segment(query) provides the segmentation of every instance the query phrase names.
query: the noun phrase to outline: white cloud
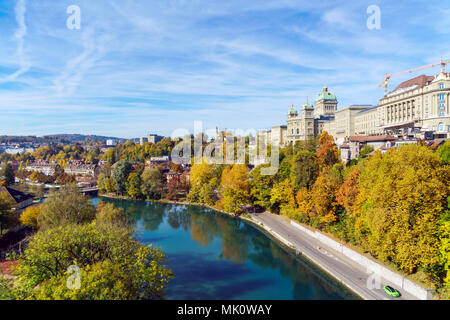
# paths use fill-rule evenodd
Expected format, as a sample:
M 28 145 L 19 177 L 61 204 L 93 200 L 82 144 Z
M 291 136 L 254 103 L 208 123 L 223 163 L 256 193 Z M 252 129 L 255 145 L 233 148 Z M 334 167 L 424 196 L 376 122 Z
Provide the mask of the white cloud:
M 14 36 L 17 42 L 17 49 L 16 53 L 20 68 L 14 73 L 4 78 L 5 79 L 0 79 L 0 83 L 15 81 L 19 76 L 27 72 L 31 68 L 31 64 L 28 58 L 24 52 L 24 47 L 25 41 L 24 39 L 27 34 L 27 27 L 25 22 L 26 4 L 26 0 L 18 0 L 15 9 L 15 16 L 18 27 L 16 31 Z

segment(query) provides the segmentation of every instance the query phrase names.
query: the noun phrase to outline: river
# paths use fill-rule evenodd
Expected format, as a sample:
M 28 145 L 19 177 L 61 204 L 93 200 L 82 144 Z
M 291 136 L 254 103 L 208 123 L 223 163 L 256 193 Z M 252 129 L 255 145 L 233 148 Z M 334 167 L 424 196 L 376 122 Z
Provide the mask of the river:
M 167 299 L 239 300 L 243 299 L 256 300 L 322 300 L 359 299 L 353 293 L 309 261 L 284 247 L 260 230 L 249 223 L 228 216 L 207 208 L 192 206 L 102 198 L 93 198 L 93 204 L 103 201 L 123 208 L 128 213 L 130 221 L 134 226 L 135 237 L 144 244 L 149 244 L 162 249 L 168 258 L 168 264 L 175 274 L 165 291 Z

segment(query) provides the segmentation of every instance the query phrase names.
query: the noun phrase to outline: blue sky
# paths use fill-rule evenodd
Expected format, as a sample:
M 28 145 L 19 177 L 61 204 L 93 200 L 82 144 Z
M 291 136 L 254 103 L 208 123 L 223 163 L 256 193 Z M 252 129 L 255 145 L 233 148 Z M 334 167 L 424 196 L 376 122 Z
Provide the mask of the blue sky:
M 169 136 L 175 129 L 182 128 L 192 131 L 195 120 L 203 121 L 206 128 L 261 129 L 285 123 L 286 113 L 292 103 L 298 108 L 308 99 L 313 100 L 326 84 L 338 97 L 340 108 L 352 104 L 376 104 L 383 94 L 383 89 L 376 89 L 385 74 L 404 70 L 439 61 L 441 56 L 450 60 L 450 3 L 446 1 L 422 0 L 371 1 L 233 0 L 222 1 L 204 0 L 121 0 L 115 1 L 55 0 L 0 0 L 0 135 L 40 135 L 56 133 L 74 133 L 97 134 L 130 138 L 153 132 Z M 66 26 L 68 5 L 78 5 L 81 10 L 81 30 L 69 30 Z M 378 5 L 381 10 L 381 30 L 369 30 L 366 25 L 368 5 Z M 390 83 L 391 89 L 409 76 L 394 78 Z M 424 72 L 431 75 L 440 71 L 438 67 Z

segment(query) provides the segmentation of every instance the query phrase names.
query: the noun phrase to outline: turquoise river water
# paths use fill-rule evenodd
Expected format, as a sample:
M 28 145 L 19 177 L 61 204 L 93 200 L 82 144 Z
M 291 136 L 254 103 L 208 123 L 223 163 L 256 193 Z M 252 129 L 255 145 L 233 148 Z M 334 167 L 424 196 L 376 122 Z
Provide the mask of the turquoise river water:
M 165 292 L 167 299 L 184 299 L 189 300 L 204 299 L 209 300 L 236 299 L 263 300 L 291 299 L 298 300 L 359 299 L 353 293 L 309 261 L 281 245 L 265 233 L 249 223 L 203 207 L 102 198 L 93 198 L 93 204 L 103 201 L 125 209 L 135 229 L 135 237 L 144 244 L 149 244 L 162 249 L 167 256 L 169 267 L 174 271 L 175 277 L 169 284 Z

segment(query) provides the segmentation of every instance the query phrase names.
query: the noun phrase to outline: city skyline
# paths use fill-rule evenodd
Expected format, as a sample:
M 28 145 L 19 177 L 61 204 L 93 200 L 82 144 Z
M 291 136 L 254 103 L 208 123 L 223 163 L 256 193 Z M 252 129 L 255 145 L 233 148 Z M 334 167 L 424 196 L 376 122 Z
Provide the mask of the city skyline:
M 450 29 L 449 14 L 450 8 L 437 1 L 362 1 L 355 4 L 339 4 L 336 0 L 313 4 L 306 1 L 278 1 L 274 3 L 263 1 L 256 4 L 236 2 L 167 1 L 149 4 L 141 1 L 111 1 L 107 4 L 83 1 L 61 1 L 55 4 L 50 1 L 7 0 L 0 4 L 0 38 L 2 42 L 0 53 L 0 135 L 39 135 L 63 133 L 78 133 L 133 138 L 143 136 L 150 132 L 168 136 L 177 128 L 193 129 L 194 120 L 204 121 L 206 129 L 219 128 L 265 129 L 284 121 L 289 108 L 293 103 L 298 109 L 308 98 L 312 102 L 325 84 L 338 98 L 338 109 L 353 104 L 376 104 L 383 96 L 383 89 L 377 89 L 385 74 L 408 69 L 450 57 L 450 45 L 446 39 Z M 380 7 L 381 29 L 370 30 L 366 23 L 369 16 L 366 9 L 373 4 Z M 68 18 L 67 7 L 77 5 L 81 11 L 80 29 L 70 30 L 65 23 Z M 436 75 L 440 67 L 397 78 L 390 82 L 390 89 L 408 78 L 421 74 Z

